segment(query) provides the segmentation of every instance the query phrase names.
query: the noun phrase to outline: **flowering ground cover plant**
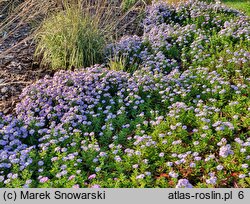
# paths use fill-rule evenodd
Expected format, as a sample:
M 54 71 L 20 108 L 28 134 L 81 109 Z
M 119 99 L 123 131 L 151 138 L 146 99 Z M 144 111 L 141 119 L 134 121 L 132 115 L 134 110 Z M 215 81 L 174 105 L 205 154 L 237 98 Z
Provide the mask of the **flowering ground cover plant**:
M 124 37 L 118 42 L 107 47 L 107 60 L 124 60 L 124 65 L 119 72 L 105 68 L 106 64 L 74 71 L 61 71 L 56 73 L 54 77 L 47 77 L 26 88 L 21 95 L 21 101 L 16 108 L 16 116 L 0 114 L 0 187 L 7 187 L 143 187 L 181 188 L 204 187 L 250 187 L 250 115 L 249 82 L 250 52 L 249 48 L 250 34 L 249 18 L 239 12 L 225 7 L 219 4 L 190 1 L 174 8 L 163 2 L 156 3 L 149 7 L 144 22 L 144 33 L 143 37 L 133 36 Z

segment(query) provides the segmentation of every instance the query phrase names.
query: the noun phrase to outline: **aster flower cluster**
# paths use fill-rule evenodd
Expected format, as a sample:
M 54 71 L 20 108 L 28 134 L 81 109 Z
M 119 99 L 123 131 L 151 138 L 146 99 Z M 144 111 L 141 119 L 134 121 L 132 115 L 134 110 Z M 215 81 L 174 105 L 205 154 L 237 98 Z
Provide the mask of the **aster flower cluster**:
M 248 19 L 241 13 L 227 8 L 219 4 L 207 4 L 203 2 L 192 1 L 173 7 L 162 2 L 154 4 L 148 8 L 148 14 L 144 22 L 145 31 L 143 36 L 126 37 L 116 44 L 108 46 L 107 51 L 110 55 L 126 58 L 126 67 L 137 66 L 133 73 L 109 70 L 103 64 L 75 71 L 59 71 L 52 77 L 47 77 L 25 88 L 20 97 L 21 101 L 16 107 L 16 116 L 0 114 L 0 187 L 88 187 L 92 188 L 107 187 L 171 187 L 181 188 L 204 187 L 232 187 L 236 184 L 241 187 L 250 187 L 250 145 L 249 128 L 250 124 L 249 75 L 250 60 Z M 242 24 L 234 24 L 241 20 Z
M 165 2 L 158 1 L 147 9 L 146 17 L 143 23 L 144 29 L 144 33 L 142 37 L 134 36 L 125 36 L 119 42 L 109 45 L 107 49 L 107 55 L 109 60 L 115 61 L 120 58 L 125 59 L 125 70 L 130 69 L 127 67 L 135 66 L 138 68 L 146 67 L 152 71 L 167 73 L 176 68 L 188 69 L 192 65 L 210 67 L 214 69 L 218 69 L 220 74 L 225 73 L 225 68 L 229 73 L 226 75 L 233 75 L 230 71 L 232 66 L 236 66 L 244 71 L 249 73 L 249 61 L 245 58 L 249 58 L 249 44 L 250 40 L 249 33 L 249 18 L 238 11 L 225 7 L 224 5 L 212 3 L 208 4 L 204 2 L 191 0 L 174 7 Z M 236 53 L 245 53 L 244 56 Z

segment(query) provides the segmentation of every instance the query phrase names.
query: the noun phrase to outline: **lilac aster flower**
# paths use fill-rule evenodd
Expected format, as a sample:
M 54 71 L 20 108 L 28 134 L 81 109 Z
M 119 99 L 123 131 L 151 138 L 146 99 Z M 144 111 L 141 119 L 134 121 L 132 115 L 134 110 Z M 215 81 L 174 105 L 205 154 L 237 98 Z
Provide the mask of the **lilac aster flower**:
M 100 188 L 100 185 L 96 184 L 92 185 L 94 186 L 91 186 L 91 188 Z
M 0 182 L 3 182 L 4 180 L 4 176 L 0 176 Z
M 75 175 L 71 175 L 68 179 L 69 180 L 71 180 L 75 178 L 76 176 Z
M 93 174 L 89 176 L 88 179 L 90 180 L 96 178 L 96 174 Z
M 193 185 L 191 184 L 190 183 L 187 179 L 179 179 L 177 184 L 175 188 L 193 188 Z
M 41 177 L 39 181 L 41 182 L 39 183 L 45 183 L 50 179 L 47 177 L 43 177 L 42 178 Z
M 246 177 L 246 175 L 244 174 L 240 174 L 239 177 L 240 178 L 242 179 Z
M 143 174 L 139 174 L 141 175 L 136 176 L 136 179 L 142 179 L 146 176 Z
M 217 177 L 213 176 L 212 176 L 208 179 L 206 179 L 206 183 L 209 184 L 214 184 L 212 185 L 216 184 L 217 180 Z
M 101 168 L 100 167 L 96 167 L 95 170 L 95 172 L 97 172 L 101 171 Z
M 73 188 L 80 188 L 79 184 L 76 184 L 71 187 Z
M 219 165 L 216 167 L 218 171 L 221 171 L 224 167 L 221 165 Z
M 166 165 L 168 166 L 172 166 L 173 164 L 173 162 L 167 162 Z
M 229 144 L 226 145 L 221 147 L 220 150 L 219 155 L 224 158 L 228 156 L 229 155 L 233 154 L 233 151 L 231 149 L 231 145 Z
M 178 173 L 176 173 L 172 171 L 170 173 L 169 171 L 169 176 L 173 178 L 177 178 L 178 177 Z
M 24 183 L 29 184 L 33 183 L 32 182 L 32 181 L 33 180 L 29 179 Z
M 121 156 L 115 156 L 115 161 L 120 162 L 122 161 L 120 157 Z
M 139 165 L 137 164 L 135 164 L 131 166 L 135 169 L 137 169 Z
M 44 165 L 44 162 L 43 161 L 39 161 L 38 164 L 40 166 Z
M 241 167 L 245 169 L 246 169 L 250 166 L 247 164 L 242 164 L 242 166 Z
M 162 151 L 159 155 L 159 157 L 164 157 L 164 153 Z

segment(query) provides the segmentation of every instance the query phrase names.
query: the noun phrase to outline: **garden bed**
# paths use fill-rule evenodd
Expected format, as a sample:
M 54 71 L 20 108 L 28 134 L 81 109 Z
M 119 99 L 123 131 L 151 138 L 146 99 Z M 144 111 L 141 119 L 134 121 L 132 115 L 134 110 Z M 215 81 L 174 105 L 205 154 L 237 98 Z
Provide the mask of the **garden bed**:
M 105 50 L 105 62 L 88 68 L 58 71 L 52 76 L 47 76 L 24 88 L 13 115 L 0 114 L 0 187 L 87 187 L 98 188 L 137 187 L 135 188 L 154 187 L 169 188 L 250 187 L 250 128 L 250 86 L 250 24 L 249 17 L 236 10 L 230 9 L 219 3 L 207 3 L 200 1 L 188 1 L 175 7 L 163 2 L 155 3 L 147 8 L 143 24 L 143 35 L 124 36 L 118 41 L 108 45 Z

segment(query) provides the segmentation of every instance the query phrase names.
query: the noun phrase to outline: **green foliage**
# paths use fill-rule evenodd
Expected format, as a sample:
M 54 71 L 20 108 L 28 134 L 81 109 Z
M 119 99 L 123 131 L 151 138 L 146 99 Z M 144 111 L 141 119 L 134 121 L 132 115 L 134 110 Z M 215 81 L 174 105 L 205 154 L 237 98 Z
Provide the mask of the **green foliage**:
M 221 2 L 231 8 L 233 8 L 241 11 L 247 14 L 248 15 L 250 15 L 250 0 L 221 0 Z M 216 1 L 214 0 L 201 0 L 199 1 L 204 1 L 208 3 L 213 3 Z
M 113 60 L 111 59 L 108 64 L 108 65 L 111 70 L 120 71 L 124 71 L 125 69 L 125 63 L 124 59 L 120 58 L 116 57 L 118 58 L 116 58 Z
M 250 1 L 248 0 L 223 0 L 222 2 L 226 4 L 227 6 L 240 10 L 244 12 L 248 15 L 250 15 Z
M 126 11 L 130 9 L 131 8 L 136 4 L 137 0 L 123 0 L 121 5 L 123 10 Z
M 115 57 L 115 59 L 113 59 L 109 60 L 108 65 L 109 69 L 116 71 L 125 71 L 129 73 L 133 73 L 138 69 L 138 65 L 136 63 L 132 65 L 128 66 L 126 66 L 127 62 L 126 64 L 126 59 L 125 59 L 121 57 Z

